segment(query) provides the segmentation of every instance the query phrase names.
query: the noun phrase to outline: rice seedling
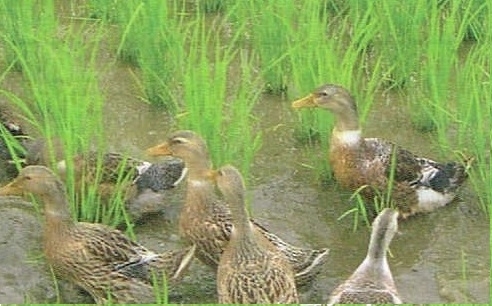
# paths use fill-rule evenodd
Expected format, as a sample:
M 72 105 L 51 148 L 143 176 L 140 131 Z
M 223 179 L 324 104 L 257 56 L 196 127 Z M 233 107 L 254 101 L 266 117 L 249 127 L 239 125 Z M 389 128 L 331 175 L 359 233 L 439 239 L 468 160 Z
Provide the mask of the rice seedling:
M 88 0 L 87 3 L 87 8 L 89 17 L 95 19 L 99 19 L 105 22 L 112 23 L 117 21 L 117 14 L 118 0 L 108 0 L 104 1 L 96 0 Z
M 8 44 L 4 44 L 6 61 L 13 64 L 13 69 L 17 71 L 21 70 L 22 66 L 18 60 L 19 53 L 25 59 L 36 56 L 36 51 L 32 55 L 30 52 L 34 51 L 36 37 L 45 37 L 49 40 L 53 37 L 56 27 L 56 23 L 54 19 L 54 2 L 50 0 L 40 2 L 34 0 L 18 1 L 6 0 L 0 2 L 0 13 L 3 17 L 0 21 L 0 33 L 3 33 L 3 40 L 7 40 L 11 43 L 12 47 Z
M 164 274 L 163 276 L 162 274 L 162 279 L 158 279 L 160 278 L 153 272 L 152 273 L 152 281 L 153 285 L 154 293 L 156 297 L 156 303 L 162 305 L 162 304 L 166 305 L 169 303 L 168 298 L 168 290 L 167 281 Z
M 287 88 L 288 76 L 290 72 L 290 63 L 287 50 L 288 49 L 291 32 L 292 22 L 297 11 L 295 2 L 280 2 L 272 0 L 266 1 L 249 1 L 250 6 L 249 11 L 251 15 L 252 29 L 252 41 L 253 47 L 258 53 L 262 76 L 265 83 L 265 87 L 268 92 L 275 94 L 279 94 L 285 92 Z
M 199 0 L 197 4 L 198 4 L 199 9 L 206 13 L 214 13 L 221 12 L 225 10 L 228 4 L 228 0 Z
M 98 180 L 81 188 L 83 194 L 77 194 L 73 161 L 75 155 L 93 149 L 104 152 L 102 109 L 103 102 L 95 70 L 95 60 L 102 31 L 100 27 L 96 26 L 90 29 L 93 33 L 91 41 L 84 40 L 82 31 L 87 28 L 83 27 L 70 27 L 63 40 L 45 39 L 45 37 L 28 37 L 32 42 L 27 50 L 23 50 L 7 37 L 3 37 L 6 45 L 14 51 L 17 59 L 21 66 L 25 82 L 22 95 L 4 90 L 0 91 L 20 112 L 38 136 L 44 139 L 49 152 L 49 166 L 53 169 L 57 169 L 59 160 L 55 158 L 57 150 L 55 140 L 62 143 L 64 160 L 66 165 L 66 181 L 73 218 L 94 222 L 103 221 L 111 225 L 119 224 L 125 219 L 123 199 L 114 200 L 114 207 L 104 212 L 103 205 L 97 197 Z M 57 28 L 55 23 L 52 27 Z
M 140 12 L 144 5 L 142 0 L 128 0 L 120 3 L 117 7 L 117 12 L 116 14 L 117 18 L 116 22 L 121 28 L 121 37 L 119 45 L 117 49 L 117 57 L 121 60 L 136 66 L 138 66 L 139 51 L 141 47 L 140 44 L 140 35 L 146 35 L 143 33 L 138 32 L 138 26 L 133 26 L 137 22 L 140 16 Z
M 185 32 L 184 23 L 184 4 L 177 1 L 170 2 L 155 0 L 134 0 L 126 2 L 118 9 L 119 23 L 122 28 L 122 35 L 117 52 L 119 58 L 136 66 L 140 67 L 139 75 L 136 79 L 142 90 L 144 100 L 151 104 L 164 107 L 172 113 L 177 112 L 178 104 L 172 89 L 176 83 L 180 81 L 180 70 L 183 64 L 184 45 L 185 39 L 183 32 Z
M 205 19 L 200 18 L 194 27 L 190 28 L 190 39 L 185 68 L 183 86 L 183 99 L 185 103 L 185 113 L 178 116 L 178 125 L 182 128 L 194 130 L 205 138 L 209 147 L 211 157 L 215 166 L 233 162 L 239 167 L 246 181 L 249 175 L 249 166 L 261 143 L 259 134 L 253 132 L 252 127 L 254 122 L 250 111 L 259 98 L 259 92 L 255 90 L 251 67 L 251 60 L 247 53 L 241 53 L 234 49 L 234 42 L 238 36 L 233 37 L 231 42 L 224 48 L 222 38 L 216 33 L 221 31 L 208 31 Z M 229 89 L 227 86 L 230 76 L 237 82 L 237 86 Z M 241 165 L 237 164 L 239 153 L 241 157 Z M 238 61 L 240 68 L 234 68 Z
M 172 113 L 176 112 L 179 106 L 173 95 L 172 89 L 175 82 L 180 80 L 179 71 L 183 63 L 184 45 L 184 37 L 182 33 L 183 23 L 182 12 L 176 6 L 171 9 L 173 14 L 181 17 L 173 17 L 168 10 L 168 5 L 167 1 L 153 0 L 143 2 L 144 4 L 134 24 L 132 33 L 138 35 L 139 42 L 138 55 L 138 64 L 140 68 L 143 90 L 145 98 L 150 104 L 163 106 Z M 176 0 L 173 4 L 177 5 Z
M 385 79 L 384 83 L 388 88 L 401 87 L 409 83 L 415 75 L 419 66 L 421 59 L 420 51 L 422 39 L 423 30 L 428 17 L 427 13 L 433 3 L 425 0 L 420 0 L 409 2 L 405 2 L 394 0 L 375 2 L 376 9 L 373 12 L 372 16 L 379 26 L 379 30 L 381 34 L 374 37 L 375 50 L 379 55 L 383 56 L 384 64 L 383 74 Z
M 492 107 L 492 87 L 490 81 L 490 75 L 492 71 L 490 67 L 490 59 L 492 55 L 488 43 L 473 46 L 459 68 L 460 73 L 457 74 L 456 97 L 456 117 L 457 115 L 456 147 L 461 148 L 468 148 L 463 154 L 475 157 L 475 163 L 470 172 L 470 182 L 477 194 L 478 202 L 482 211 L 488 213 L 490 210 L 490 204 L 492 200 L 492 180 L 490 167 L 492 159 L 490 154 L 492 139 L 491 127 Z
M 464 33 L 459 31 L 459 26 L 456 22 L 459 9 L 459 5 L 451 5 L 448 17 L 442 20 L 442 13 L 436 3 L 430 7 L 426 39 L 422 43 L 425 59 L 421 67 L 420 72 L 421 82 L 417 85 L 422 87 L 416 90 L 410 90 L 417 95 L 410 94 L 412 121 L 417 130 L 424 131 L 429 131 L 436 130 L 440 145 L 443 146 L 447 144 L 446 137 L 446 132 L 452 118 L 450 111 L 449 102 L 452 98 L 449 93 L 449 88 L 452 88 L 453 77 L 456 64 L 458 60 L 458 50 Z

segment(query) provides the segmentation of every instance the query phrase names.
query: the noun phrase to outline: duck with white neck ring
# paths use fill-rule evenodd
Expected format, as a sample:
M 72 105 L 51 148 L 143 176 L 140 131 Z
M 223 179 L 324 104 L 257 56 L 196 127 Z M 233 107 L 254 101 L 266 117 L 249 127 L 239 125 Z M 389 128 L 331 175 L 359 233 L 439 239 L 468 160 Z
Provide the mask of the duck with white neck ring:
M 421 212 L 430 212 L 449 203 L 455 198 L 457 189 L 463 184 L 467 177 L 467 171 L 471 163 L 471 158 L 462 163 L 456 162 L 439 163 L 427 158 L 420 157 L 401 147 L 388 141 L 378 138 L 363 138 L 361 132 L 355 99 L 346 89 L 338 85 L 326 84 L 316 89 L 309 95 L 292 103 L 292 108 L 321 108 L 329 111 L 335 115 L 335 123 L 330 140 L 329 161 L 336 180 L 342 187 L 355 191 L 364 186 L 368 187 L 361 189 L 361 194 L 370 201 L 376 196 L 386 193 L 392 176 L 394 180 L 392 183 L 391 198 L 396 204 L 402 218 Z

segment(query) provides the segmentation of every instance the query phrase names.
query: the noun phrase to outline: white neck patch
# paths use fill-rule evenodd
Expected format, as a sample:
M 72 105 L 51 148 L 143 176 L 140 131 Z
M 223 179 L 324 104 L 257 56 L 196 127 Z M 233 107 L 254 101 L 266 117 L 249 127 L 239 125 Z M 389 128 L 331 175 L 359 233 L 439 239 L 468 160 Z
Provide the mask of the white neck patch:
M 188 181 L 188 185 L 189 183 L 190 185 L 195 187 L 199 187 L 207 185 L 208 182 L 203 180 L 189 179 Z
M 351 131 L 346 131 L 340 132 L 336 131 L 334 134 L 335 138 L 342 144 L 349 145 L 347 146 L 352 146 L 357 145 L 361 138 L 361 130 L 349 130 Z

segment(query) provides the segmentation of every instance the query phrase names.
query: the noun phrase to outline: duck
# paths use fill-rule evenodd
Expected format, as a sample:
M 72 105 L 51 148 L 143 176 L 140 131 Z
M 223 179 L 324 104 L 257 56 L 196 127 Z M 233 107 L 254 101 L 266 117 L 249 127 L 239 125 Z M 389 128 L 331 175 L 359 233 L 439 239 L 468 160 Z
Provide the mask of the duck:
M 293 270 L 291 265 L 282 253 L 263 235 L 259 232 L 251 222 L 246 211 L 245 194 L 245 188 L 242 176 L 238 169 L 231 165 L 226 165 L 211 173 L 219 190 L 229 207 L 233 225 L 229 241 L 225 247 L 220 259 L 217 271 L 217 283 L 218 301 L 222 304 L 271 304 L 275 303 L 286 304 L 299 303 Z
M 390 208 L 384 208 L 373 221 L 371 235 L 367 255 L 363 261 L 348 279 L 337 287 L 331 294 L 329 300 L 329 305 L 338 304 L 401 304 L 402 300 L 399 296 L 387 259 L 386 252 L 394 236 L 398 230 L 398 211 Z
M 190 265 L 194 256 L 195 249 L 193 245 L 180 249 L 157 253 L 151 251 L 129 238 L 120 231 L 105 225 L 77 221 L 72 218 L 64 185 L 52 170 L 44 166 L 35 165 L 26 167 L 20 170 L 19 175 L 10 183 L 0 188 L 0 196 L 32 194 L 39 198 L 44 204 L 44 213 L 43 248 L 45 257 L 57 277 L 64 279 L 77 285 L 89 293 L 97 304 L 115 303 L 156 303 L 156 298 L 153 284 L 155 279 L 159 280 L 165 277 L 170 284 L 177 282 Z
M 76 184 L 91 184 L 98 183 L 100 192 L 103 197 L 109 198 L 119 186 L 119 183 L 126 183 L 126 189 L 135 188 L 127 196 L 135 195 L 149 189 L 154 192 L 159 192 L 176 187 L 183 179 L 186 174 L 186 170 L 183 161 L 172 157 L 166 159 L 155 164 L 116 152 L 110 152 L 101 154 L 95 151 L 90 151 L 86 154 L 78 154 L 73 157 L 73 165 Z M 63 175 L 66 171 L 66 165 L 65 160 L 57 162 L 57 171 Z
M 206 142 L 195 132 L 188 130 L 182 130 L 171 133 L 165 142 L 147 149 L 147 154 L 151 156 L 173 156 L 183 160 L 188 170 L 185 201 L 179 216 L 178 224 L 180 236 L 189 243 L 197 245 L 196 256 L 200 261 L 216 270 L 219 263 L 220 257 L 230 238 L 233 226 L 231 212 L 227 204 L 217 195 L 214 182 L 210 177 L 212 166 Z M 329 248 L 314 249 L 300 248 L 287 243 L 254 220 L 250 219 L 255 228 L 279 249 L 291 264 L 295 274 L 297 288 L 310 284 L 314 279 L 327 259 Z
M 164 204 L 169 198 L 171 190 L 180 184 L 186 174 L 183 160 L 170 157 L 157 163 L 153 163 L 118 152 L 103 152 L 91 150 L 85 153 L 74 153 L 69 163 L 64 155 L 62 143 L 54 138 L 52 142 L 54 147 L 52 155 L 45 140 L 37 140 L 32 143 L 26 160 L 28 165 L 42 165 L 46 166 L 53 164 L 56 171 L 65 183 L 74 184 L 74 189 L 79 195 L 87 192 L 88 186 L 92 186 L 103 204 L 110 205 L 115 195 L 120 195 L 125 204 L 125 208 L 133 221 L 138 221 L 147 216 L 161 212 Z M 69 173 L 73 174 L 73 180 L 69 178 Z M 54 163 L 49 160 L 54 158 Z
M 330 111 L 335 117 L 335 124 L 331 135 L 329 153 L 329 160 L 335 179 L 339 185 L 354 192 L 358 190 L 365 199 L 371 200 L 388 192 L 389 186 L 392 186 L 390 199 L 396 204 L 403 219 L 418 213 L 430 212 L 449 203 L 455 198 L 457 190 L 467 179 L 467 172 L 473 158 L 465 159 L 463 163 L 455 161 L 441 163 L 425 157 L 421 157 L 396 144 L 380 138 L 366 138 L 362 137 L 361 129 L 355 100 L 348 90 L 341 86 L 333 84 L 326 84 L 316 89 L 310 94 L 292 103 L 292 108 L 320 108 Z

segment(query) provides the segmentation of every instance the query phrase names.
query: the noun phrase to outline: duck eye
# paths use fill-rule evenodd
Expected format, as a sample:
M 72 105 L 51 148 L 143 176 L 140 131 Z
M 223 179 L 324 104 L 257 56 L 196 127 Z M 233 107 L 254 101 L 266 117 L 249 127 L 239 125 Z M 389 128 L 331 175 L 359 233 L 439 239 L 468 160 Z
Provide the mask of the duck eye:
M 174 144 L 181 144 L 185 143 L 185 139 L 178 137 L 176 138 L 171 139 L 171 143 Z

